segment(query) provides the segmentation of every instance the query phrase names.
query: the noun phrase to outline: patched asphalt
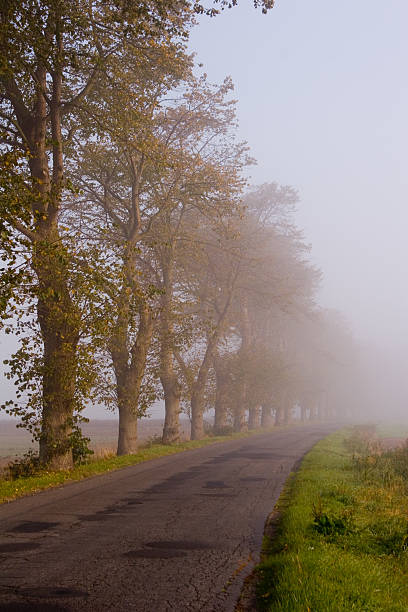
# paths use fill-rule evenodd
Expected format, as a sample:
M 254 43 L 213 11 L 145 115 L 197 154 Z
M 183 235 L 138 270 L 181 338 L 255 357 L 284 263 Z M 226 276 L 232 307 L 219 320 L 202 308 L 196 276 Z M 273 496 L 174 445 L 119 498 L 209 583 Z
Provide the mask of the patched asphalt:
M 148 462 L 28 497 L 0 506 L 0 611 L 31 612 L 105 611 L 138 612 L 191 611 L 226 612 L 233 611 L 244 580 L 258 560 L 265 521 L 276 502 L 286 478 L 303 455 L 321 438 L 335 429 L 333 425 L 313 424 L 213 445 Z

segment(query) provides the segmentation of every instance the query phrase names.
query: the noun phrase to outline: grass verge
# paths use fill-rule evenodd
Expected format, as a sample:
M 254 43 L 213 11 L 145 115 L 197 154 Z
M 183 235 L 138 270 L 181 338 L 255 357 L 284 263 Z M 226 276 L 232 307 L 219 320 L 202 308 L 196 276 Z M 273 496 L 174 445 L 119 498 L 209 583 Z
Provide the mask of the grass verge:
M 164 456 L 199 448 L 212 444 L 247 437 L 251 435 L 276 431 L 282 431 L 283 427 L 266 430 L 258 430 L 221 436 L 208 437 L 197 441 L 188 441 L 172 445 L 152 444 L 142 449 L 136 454 L 92 460 L 69 471 L 51 472 L 45 471 L 33 476 L 18 478 L 14 480 L 0 479 L 0 504 L 11 501 L 17 498 L 35 493 L 48 488 L 57 487 L 70 482 L 77 481 L 94 476 L 151 460 Z
M 275 510 L 272 521 L 273 538 L 266 530 L 261 564 L 256 569 L 257 611 L 316 612 L 347 612 L 354 610 L 369 612 L 406 612 L 408 608 L 408 536 L 407 497 L 408 450 L 381 451 L 378 442 L 372 443 L 352 430 L 342 430 L 320 441 L 306 456 L 298 473 L 290 478 Z

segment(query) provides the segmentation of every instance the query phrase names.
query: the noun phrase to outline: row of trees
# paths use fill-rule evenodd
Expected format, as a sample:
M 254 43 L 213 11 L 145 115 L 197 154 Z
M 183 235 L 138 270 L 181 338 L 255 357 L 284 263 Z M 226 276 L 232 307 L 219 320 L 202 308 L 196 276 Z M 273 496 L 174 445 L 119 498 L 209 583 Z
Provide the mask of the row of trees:
M 204 436 L 204 412 L 215 405 L 215 428 L 220 433 L 232 424 L 236 431 L 243 429 L 248 412 L 250 428 L 257 426 L 262 408 L 262 424 L 269 423 L 274 410 L 277 421 L 288 420 L 296 402 L 313 419 L 317 403 L 326 398 L 346 363 L 351 341 L 342 324 L 331 315 L 319 311 L 313 301 L 320 273 L 307 262 L 307 248 L 290 218 L 298 197 L 294 189 L 273 183 L 248 190 L 243 171 L 252 162 L 246 145 L 236 140 L 235 104 L 231 97 L 232 84 L 228 78 L 219 87 L 208 83 L 206 76 L 195 76 L 194 68 L 184 43 L 195 12 L 213 14 L 214 8 L 182 1 L 102 2 L 24 0 L 4 2 L 0 10 L 1 94 L 0 242 L 3 254 L 1 312 L 6 333 L 13 331 L 20 337 L 20 347 L 7 363 L 18 388 L 17 401 L 6 402 L 4 408 L 21 419 L 39 440 L 41 461 L 61 469 L 72 466 L 72 451 L 80 435 L 81 409 L 92 400 L 119 409 L 119 455 L 137 451 L 137 421 L 158 397 L 164 397 L 166 413 L 163 438 L 167 442 L 178 441 L 180 410 L 191 416 L 191 435 L 194 440 Z M 254 2 L 266 11 L 273 2 Z

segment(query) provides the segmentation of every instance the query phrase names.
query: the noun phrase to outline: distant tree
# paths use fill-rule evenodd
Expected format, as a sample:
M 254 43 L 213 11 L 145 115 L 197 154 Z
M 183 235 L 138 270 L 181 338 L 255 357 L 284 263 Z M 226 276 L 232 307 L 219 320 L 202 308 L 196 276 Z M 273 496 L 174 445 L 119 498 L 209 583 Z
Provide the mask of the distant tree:
M 296 370 L 286 337 L 291 322 L 312 311 L 315 291 L 320 275 L 305 259 L 306 247 L 291 220 L 291 215 L 297 200 L 297 194 L 292 188 L 280 187 L 273 183 L 251 190 L 243 200 L 246 212 L 241 221 L 239 231 L 241 243 L 245 245 L 246 259 L 238 280 L 236 293 L 229 317 L 227 334 L 235 336 L 236 356 L 233 362 L 234 372 L 229 378 L 235 379 L 233 420 L 235 431 L 241 431 L 246 425 L 246 412 L 249 416 L 248 425 L 252 428 L 259 425 L 263 405 L 264 422 L 272 419 L 272 408 L 279 422 L 290 419 L 290 400 L 292 396 Z
M 161 210 L 152 223 L 150 238 L 146 242 L 150 250 L 152 270 L 162 294 L 158 328 L 159 350 L 159 374 L 165 402 L 165 420 L 163 438 L 167 443 L 176 441 L 179 436 L 179 418 L 182 387 L 174 358 L 191 340 L 191 317 L 185 312 L 191 296 L 186 288 L 188 284 L 188 261 L 195 260 L 198 254 L 203 254 L 202 243 L 206 241 L 206 235 L 196 229 L 201 225 L 209 230 L 233 210 L 240 195 L 243 183 L 240 175 L 242 168 L 248 161 L 246 146 L 234 142 L 235 115 L 235 103 L 228 98 L 233 85 L 228 78 L 219 86 L 211 86 L 202 78 L 189 84 L 176 106 L 167 108 L 163 114 L 163 137 L 171 153 L 172 163 L 162 175 L 156 173 L 156 180 L 151 182 L 151 193 Z

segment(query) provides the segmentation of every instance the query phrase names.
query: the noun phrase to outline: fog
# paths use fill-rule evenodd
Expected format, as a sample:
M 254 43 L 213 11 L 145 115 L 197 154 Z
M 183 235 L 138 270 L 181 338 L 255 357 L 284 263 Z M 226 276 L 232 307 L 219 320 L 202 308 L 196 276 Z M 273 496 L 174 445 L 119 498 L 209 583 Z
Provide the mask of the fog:
M 1 610 L 321 610 L 408 610 L 407 563 L 408 388 L 407 159 L 408 151 L 407 0 L 158 0 L 101 2 L 5 1 L 0 10 L 0 503 Z
M 404 270 L 408 256 L 406 233 L 408 218 L 406 201 L 408 181 L 406 170 L 408 85 L 405 77 L 408 48 L 406 29 L 408 6 L 404 0 L 377 1 L 278 0 L 274 9 L 266 17 L 244 5 L 210 22 L 204 19 L 192 33 L 191 46 L 211 79 L 219 80 L 229 73 L 234 81 L 238 103 L 241 136 L 249 142 L 258 165 L 250 170 L 251 181 L 258 183 L 273 180 L 297 187 L 301 200 L 296 220 L 312 246 L 311 259 L 323 270 L 324 278 L 319 296 L 321 304 L 340 310 L 349 322 L 358 345 L 366 387 L 360 403 L 362 412 L 377 418 L 385 414 L 387 418 L 406 419 L 408 390 L 406 371 L 408 339 L 408 281 Z
M 234 96 L 238 101 L 239 137 L 247 141 L 257 164 L 246 171 L 249 183 L 255 185 L 274 182 L 295 187 L 300 198 L 295 221 L 311 248 L 309 260 L 324 272 L 317 302 L 324 308 L 337 310 L 346 318 L 354 339 L 353 376 L 344 381 L 343 398 L 349 398 L 350 404 L 343 412 L 356 418 L 406 420 L 408 389 L 406 373 L 406 354 L 408 343 L 408 282 L 403 271 L 408 255 L 406 197 L 408 180 L 406 171 L 408 89 L 405 76 L 408 41 L 405 34 L 408 8 L 404 0 L 329 3 L 325 0 L 277 0 L 275 8 L 265 16 L 245 3 L 212 19 L 203 16 L 191 33 L 189 47 L 211 82 L 220 83 L 229 74 L 235 86 Z M 2 335 L 1 357 L 6 359 L 15 347 L 14 339 Z M 89 417 L 110 418 L 112 414 L 97 406 L 89 410 Z M 2 379 L 0 389 L 3 399 L 12 394 L 13 384 Z M 154 417 L 163 416 L 162 404 L 156 404 L 149 410 Z

